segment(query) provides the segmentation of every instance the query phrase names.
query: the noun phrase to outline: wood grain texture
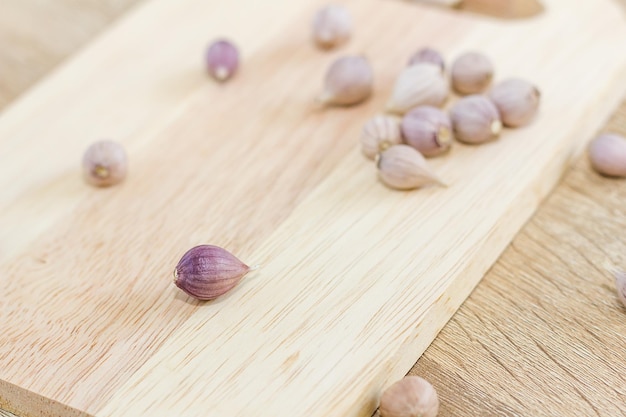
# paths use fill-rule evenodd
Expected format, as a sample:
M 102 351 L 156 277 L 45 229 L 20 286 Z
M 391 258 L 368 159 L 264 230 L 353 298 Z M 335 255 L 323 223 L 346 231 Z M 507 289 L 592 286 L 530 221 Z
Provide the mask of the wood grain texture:
M 139 1 L 135 0 L 0 0 L 0 65 L 0 110 L 51 70 L 65 58 L 90 40 L 113 20 Z
M 76 51 L 113 22 L 118 17 L 128 11 L 139 0 L 58 0 L 50 1 L 28 0 L 0 0 L 0 110 L 16 99 L 41 78 L 51 72 L 61 62 Z M 14 416 L 7 411 L 0 410 L 0 416 Z
M 350 172 L 354 171 L 356 177 L 353 181 L 357 189 L 365 188 L 366 194 L 370 193 L 369 197 L 378 197 L 383 195 L 377 193 L 387 193 L 387 191 L 381 188 L 374 188 L 372 192 L 371 179 L 370 174 L 365 174 L 362 170 L 362 161 L 356 157 L 356 155 L 348 153 L 351 149 L 352 144 L 343 144 L 338 150 L 334 150 L 327 155 L 323 155 L 323 150 L 329 148 L 331 142 L 321 142 L 316 146 L 319 146 L 319 152 L 313 156 L 303 157 L 305 164 L 297 168 L 297 170 L 302 169 L 305 171 L 309 166 L 307 163 L 311 164 L 310 166 L 313 167 L 323 161 L 329 165 L 318 168 L 317 172 L 315 170 L 307 189 L 307 184 L 297 192 L 302 192 L 302 195 L 306 194 L 306 191 L 314 186 L 324 175 L 332 170 L 339 160 L 342 160 L 341 164 L 347 164 L 348 170 L 345 172 Z M 85 201 L 81 201 L 81 206 L 75 207 L 71 204 L 69 204 L 58 211 L 62 212 L 61 218 L 68 212 L 74 214 L 79 213 L 79 219 L 71 222 L 62 219 L 59 221 L 59 218 L 55 218 L 55 226 L 52 235 L 62 235 L 66 239 L 66 232 L 70 237 L 69 243 L 71 244 L 72 235 L 75 238 L 77 243 L 79 242 L 84 243 L 84 237 L 81 230 L 92 222 L 87 218 L 90 216 L 94 216 L 95 218 L 99 218 L 102 223 L 105 223 L 110 220 L 119 226 L 128 225 L 135 222 L 133 221 L 137 219 L 130 218 L 122 219 L 116 219 L 100 218 L 100 214 L 104 213 L 106 215 L 107 210 L 113 207 L 119 208 L 119 204 L 112 202 L 107 202 L 107 198 L 103 196 L 102 198 L 90 198 L 89 196 L 81 195 L 81 198 Z M 177 119 L 171 122 L 171 126 L 169 126 L 165 127 L 163 132 L 159 132 L 159 134 L 155 135 L 156 139 L 156 143 L 167 143 L 169 139 L 167 138 L 174 136 L 174 132 L 187 132 L 198 139 L 190 139 L 194 144 L 198 144 L 202 135 L 209 133 L 208 131 L 202 129 L 199 125 L 195 124 L 192 126 L 186 126 L 187 130 L 184 129 L 184 124 Z M 141 165 L 140 165 L 138 169 L 140 173 L 136 175 L 142 175 L 144 180 L 136 185 L 146 185 L 151 186 L 154 181 L 149 168 L 155 166 L 162 166 L 158 164 L 153 164 L 156 162 L 164 162 L 163 155 L 154 151 L 146 151 L 138 146 L 136 151 L 137 155 L 142 155 L 142 158 L 145 158 Z M 260 234 L 262 236 L 269 235 L 272 224 L 271 222 L 266 226 L 267 230 L 262 229 L 252 231 L 250 236 L 243 236 L 242 242 L 236 242 L 236 237 L 233 237 L 233 246 L 240 246 L 243 253 L 247 250 L 251 253 L 254 253 L 258 255 L 262 258 L 265 250 L 261 249 L 256 250 L 253 246 L 254 246 L 260 243 L 253 240 Z M 180 112 L 184 114 L 187 122 L 190 120 L 186 118 L 194 119 L 198 118 L 201 113 L 201 109 L 206 108 L 209 102 L 208 99 L 198 98 L 200 97 L 194 97 L 185 104 Z M 230 213 L 235 213 L 235 218 L 230 226 L 234 228 L 233 224 L 238 224 L 244 221 L 249 215 L 251 208 L 243 209 L 241 211 L 237 211 L 238 208 L 227 206 L 217 209 L 219 211 L 226 210 Z M 310 202 L 311 197 L 309 197 L 303 205 L 302 209 L 298 208 L 296 212 L 292 214 L 292 218 L 294 217 L 298 219 L 298 213 L 300 213 L 300 217 L 307 218 L 312 217 L 308 215 L 307 210 L 312 210 L 313 213 L 318 213 L 319 207 L 315 204 Z M 241 159 L 246 162 L 257 156 L 268 156 L 264 153 L 276 147 L 271 143 L 265 144 L 268 148 L 263 148 L 263 144 L 259 147 L 262 149 L 254 150 L 247 161 L 244 154 Z M 365 112 L 369 112 L 373 109 L 372 104 L 364 110 L 345 112 L 340 119 L 348 126 L 350 125 L 349 119 L 354 117 L 354 113 Z M 102 411 L 102 413 L 106 413 L 115 409 L 115 407 L 120 407 L 119 411 L 127 412 L 128 410 L 133 411 L 133 409 L 125 406 L 123 402 L 124 398 L 122 398 L 121 405 L 114 402 Z M 130 390 L 123 389 L 119 390 L 120 396 L 125 397 L 132 395 L 132 390 L 140 392 L 145 386 L 141 388 L 141 380 L 142 376 L 138 376 L 139 383 Z M 305 61 L 309 64 L 310 56 L 307 54 L 311 51 L 303 53 L 291 62 L 286 63 L 287 66 L 292 65 L 295 67 L 300 64 L 301 61 Z M 201 325 L 205 324 L 205 317 L 201 314 L 196 314 L 185 324 L 189 324 L 192 329 L 194 325 L 193 321 L 194 319 L 199 320 L 194 323 Z M 278 253 L 289 253 L 290 248 L 278 247 L 279 248 L 268 249 L 266 255 L 267 258 L 275 259 L 272 255 L 272 250 Z M 410 202 L 403 201 L 406 199 L 395 196 L 394 198 L 399 198 L 401 201 L 390 201 L 389 203 L 391 208 L 397 204 L 399 208 L 404 204 L 410 204 Z M 276 203 L 276 199 L 272 199 L 272 204 L 285 204 L 286 206 L 286 212 L 296 205 L 294 201 L 289 201 L 281 203 L 280 202 Z M 470 151 L 471 150 L 462 148 L 453 158 L 466 158 L 462 155 L 467 155 Z M 275 216 L 274 224 L 281 220 L 285 213 L 274 213 L 272 214 L 266 214 L 262 216 Z M 176 161 L 178 155 L 187 155 L 187 148 L 184 146 L 178 153 L 174 153 L 171 157 Z M 111 287 L 103 288 L 106 292 L 111 291 L 111 298 L 120 294 L 115 292 L 114 283 L 111 283 Z M 226 133 L 232 133 L 232 135 L 236 136 L 238 131 L 237 127 L 233 126 L 226 129 L 224 135 L 226 137 Z M 303 128 L 300 132 L 301 133 L 300 137 L 304 138 L 311 135 L 315 135 L 317 137 L 317 133 L 310 132 Z M 104 249 L 112 249 L 114 242 L 114 236 L 107 236 L 111 241 L 105 243 Z M 325 194 L 325 188 L 332 190 L 334 188 L 326 184 L 326 187 L 324 182 L 321 187 L 321 191 L 316 191 L 323 196 L 328 194 Z M 292 365 L 303 359 L 299 357 L 291 357 L 291 356 L 286 359 L 292 358 L 285 363 Z M 222 151 L 224 156 L 225 155 L 236 150 L 233 144 L 231 147 L 227 147 Z M 441 167 L 442 171 L 449 172 L 450 177 L 454 174 L 444 162 Z M 486 159 L 477 158 L 476 163 L 484 163 L 481 161 L 487 161 L 491 154 L 487 153 L 482 156 Z M 232 201 L 235 201 L 241 195 L 246 195 L 250 193 L 250 190 L 244 189 L 239 196 L 232 197 Z M 148 304 L 151 300 L 145 300 L 145 304 L 140 304 L 136 307 L 141 310 L 147 308 Z M 417 350 L 407 349 L 413 353 L 407 353 L 408 358 L 415 355 L 414 352 L 425 347 L 426 346 L 418 346 Z M 275 86 L 277 85 L 270 83 L 266 90 L 262 90 L 262 92 L 270 93 Z M 131 196 L 132 190 L 121 190 L 118 192 L 128 197 Z M 293 154 L 296 145 L 294 144 L 294 148 L 288 148 L 284 150 L 285 155 Z M 149 193 L 155 193 L 159 189 L 150 187 L 145 191 L 148 195 L 152 195 Z M 283 267 L 283 265 L 276 265 L 275 267 L 277 272 L 276 275 L 280 275 Z M 545 191 L 539 190 L 537 194 L 533 196 L 533 199 L 539 199 Z M 133 206 L 127 208 L 128 212 L 131 212 L 138 207 L 144 207 L 138 203 L 137 205 Z M 282 103 L 286 100 L 286 96 L 277 97 L 276 103 Z M 186 170 L 181 175 L 189 177 L 191 174 L 191 167 Z M 180 209 L 181 214 L 186 214 L 193 218 L 193 214 L 184 209 Z M 211 225 L 203 226 L 205 232 L 210 231 L 214 233 Z M 272 265 L 270 262 L 269 265 L 265 270 L 271 277 Z M 163 253 L 165 252 L 165 248 L 156 247 L 154 251 Z M 290 232 L 289 227 L 289 219 L 286 226 L 282 226 L 283 228 L 282 233 L 285 233 L 285 227 L 289 233 Z M 136 289 L 138 294 L 140 294 L 145 291 L 145 287 L 140 287 Z M 139 407 L 145 406 L 136 401 L 134 411 L 137 411 Z M 398 359 L 394 358 L 400 362 L 406 363 L 410 366 L 406 358 L 402 358 Z M 252 81 L 259 82 L 261 77 L 255 78 L 253 77 L 248 79 L 249 82 Z M 276 233 L 279 235 L 280 239 L 274 238 L 281 242 L 287 241 L 286 239 L 280 236 L 280 231 Z M 263 108 L 251 106 L 251 110 L 263 111 Z M 235 112 L 234 118 L 241 117 L 243 116 L 243 109 L 240 114 Z M 344 172 L 340 170 L 339 174 L 335 174 L 335 179 L 339 175 L 339 178 L 342 178 Z M 155 207 L 152 213 L 156 216 L 158 216 L 158 207 Z M 358 389 L 354 389 L 352 393 L 354 395 L 359 395 L 360 391 Z M 321 121 L 322 117 L 318 115 L 314 120 L 317 123 Z M 97 205 L 99 211 L 92 213 L 91 209 Z M 300 201 L 298 194 L 294 197 L 293 195 L 289 197 L 294 198 L 296 202 Z M 128 352 L 123 352 L 126 346 L 123 346 L 121 351 L 117 351 L 117 355 Z M 392 73 L 388 68 L 386 73 L 389 80 Z M 318 248 L 323 248 L 326 243 L 322 242 L 317 245 Z M 489 262 L 485 261 L 486 265 L 481 265 L 478 269 L 488 267 Z M 158 372 L 163 371 L 163 369 L 153 368 L 148 364 L 148 368 L 154 369 Z M 344 238 L 343 244 L 348 243 L 354 237 L 349 237 L 347 241 Z M 396 51 L 394 56 L 401 57 L 401 51 Z M 229 103 L 225 106 L 232 106 L 229 108 L 235 108 L 235 103 Z M 46 243 L 42 244 L 38 244 L 36 248 L 46 247 Z M 384 270 L 388 265 L 383 263 L 381 266 L 377 266 Z M 283 407 L 287 404 L 275 404 L 274 407 Z M 536 200 L 533 200 L 528 207 L 531 207 L 536 204 Z M 276 169 L 288 169 L 291 167 L 280 166 Z M 296 220 L 291 220 L 292 224 L 301 224 Z M 367 310 L 370 307 L 363 306 L 364 310 L 357 310 L 362 312 Z M 61 259 L 56 261 L 58 264 L 63 264 L 63 259 Z M 477 278 L 480 274 L 476 271 L 472 271 Z M 213 168 L 219 173 L 221 166 Z M 206 209 L 208 207 L 198 207 L 198 211 Z M 205 145 L 207 150 L 207 152 L 212 142 Z M 183 329 L 184 330 L 179 330 L 184 337 L 186 330 Z M 194 185 L 193 183 L 189 185 L 190 190 L 193 190 Z M 556 178 L 553 173 L 547 176 L 551 178 Z M 51 250 L 51 253 L 55 253 L 59 251 L 59 249 Z M 320 71 L 321 67 L 319 64 L 315 71 Z M 352 137 L 356 133 L 356 129 L 352 127 L 353 132 Z M 334 130 L 329 127 L 327 128 L 329 133 L 330 133 Z M 63 180 L 64 185 L 72 180 Z M 162 261 L 163 266 L 171 262 Z M 329 183 L 334 184 L 333 181 L 333 174 Z M 272 207 L 267 207 L 268 213 L 274 206 L 272 205 Z M 276 191 L 277 198 L 280 198 L 280 193 Z M 164 115 L 167 111 L 172 109 L 167 109 L 162 111 Z M 444 315 L 449 315 L 452 311 L 447 311 Z M 156 359 L 157 363 L 163 363 L 160 359 Z M 258 59 L 261 64 L 264 62 L 264 59 Z M 165 233 L 167 230 L 160 230 L 159 233 Z M 206 121 L 208 125 L 212 120 L 212 118 Z M 181 248 L 185 246 L 179 242 L 178 244 Z M 115 353 L 113 353 L 114 359 L 119 359 L 119 356 L 115 357 Z M 68 260 L 71 256 L 68 254 L 65 260 Z M 70 267 L 67 265 L 66 270 L 71 271 Z M 320 275 L 323 275 L 323 269 L 320 269 Z M 215 226 L 219 231 L 219 227 L 227 227 L 225 226 Z M 374 393 L 377 388 L 373 388 L 371 392 Z M 372 48 L 372 51 L 376 52 L 377 48 Z M 355 202 L 361 202 L 361 201 L 355 198 Z M 341 330 L 343 335 L 344 329 L 338 329 L 337 331 Z M 166 369 L 171 364 L 164 365 Z M 155 371 L 148 369 L 147 373 Z M 362 375 L 367 378 L 367 372 Z M 194 410 L 189 410 L 191 416 Z M 251 132 L 254 132 L 254 128 L 250 128 Z M 274 197 L 273 196 L 270 189 L 270 197 Z M 48 241 L 52 241 L 56 238 L 48 239 Z M 113 401 L 120 401 L 118 397 Z M 371 404 L 366 404 L 367 408 L 371 406 Z M 366 362 L 367 356 L 363 361 L 364 364 Z M 193 160 L 188 164 L 193 165 Z M 545 187 L 549 188 L 549 184 L 546 184 Z M 238 221 L 237 216 L 240 216 L 240 221 Z M 285 176 L 289 176 L 289 170 Z M 270 236 L 270 244 L 273 240 Z M 250 245 L 248 249 L 246 249 L 246 245 Z M 395 259 L 391 259 L 387 262 L 391 262 Z M 367 367 L 365 371 L 371 371 Z M 172 215 L 173 219 L 178 216 Z M 48 259 L 44 256 L 43 261 Z M 367 39 L 362 43 L 366 44 Z M 154 347 L 148 346 L 151 350 Z M 263 65 L 260 65 L 261 69 L 263 69 Z M 325 128 L 322 128 L 322 132 L 324 132 Z M 286 180 L 288 185 L 290 180 Z M 266 183 L 261 180 L 261 184 Z M 67 223 L 77 223 L 71 225 Z M 124 302 L 124 298 L 119 301 Z M 439 329 L 434 328 L 434 332 Z M 247 370 L 242 369 L 242 373 Z M 294 172 L 297 176 L 298 171 Z M 282 48 L 286 46 L 281 44 Z M 227 97 L 221 95 L 218 97 Z M 330 159 L 324 159 L 330 156 Z M 325 259 L 323 259 L 317 262 L 321 262 Z M 97 271 L 98 266 L 95 266 L 96 270 Z M 201 309 L 197 311 L 202 313 Z M 60 222 L 61 226 L 56 223 Z M 313 227 L 316 225 L 308 226 L 309 227 Z M 167 352 L 164 347 L 163 351 Z M 310 88 L 311 92 L 314 88 Z M 195 129 L 196 133 L 192 133 Z M 332 139 L 336 139 L 333 135 Z M 233 184 L 233 186 L 237 186 L 237 184 Z M 104 207 L 100 207 L 100 205 L 104 205 Z M 168 223 L 166 219 L 164 223 Z M 149 225 L 147 221 L 145 225 Z M 338 241 L 342 238 L 338 237 Z M 49 267 L 41 267 L 44 269 Z M 194 335 L 190 333 L 190 337 Z M 130 342 L 127 346 L 131 346 Z M 237 194 L 236 189 L 234 194 Z M 193 238 L 188 239 L 193 241 Z M 324 118 L 330 116 L 323 116 Z M 21 243 L 25 245 L 28 243 L 22 243 Z M 132 340 L 128 340 L 127 341 L 132 342 Z M 190 147 L 191 143 L 187 146 Z M 258 185 L 259 181 L 255 184 Z M 188 310 L 191 311 L 192 307 Z M 454 50 L 451 47 L 450 50 Z M 289 130 L 286 127 L 285 130 Z M 251 145 L 251 143 L 245 142 Z M 272 176 L 277 174 L 271 174 Z M 428 195 L 425 192 L 424 195 Z M 184 198 L 184 195 L 180 196 Z M 323 199 L 321 200 L 325 201 L 327 200 Z M 228 233 L 223 231 L 222 233 Z M 241 234 L 241 231 L 237 232 Z M 304 231 L 300 232 L 304 234 Z M 197 233 L 201 235 L 201 232 Z M 504 238 L 498 237 L 498 238 L 502 239 Z M 90 314 L 88 311 L 86 314 Z M 187 340 L 185 337 L 183 340 Z M 120 367 L 124 367 L 121 364 Z M 166 382 L 168 385 L 170 382 Z M 244 86 L 241 87 L 243 90 Z M 145 134 L 148 136 L 153 136 Z M 202 156 L 201 154 L 198 158 Z M 281 159 L 277 157 L 276 159 Z M 348 194 L 349 199 L 351 199 Z M 180 315 L 184 315 L 184 313 Z M 337 352 L 333 350 L 333 352 Z M 168 360 L 169 356 L 167 356 Z

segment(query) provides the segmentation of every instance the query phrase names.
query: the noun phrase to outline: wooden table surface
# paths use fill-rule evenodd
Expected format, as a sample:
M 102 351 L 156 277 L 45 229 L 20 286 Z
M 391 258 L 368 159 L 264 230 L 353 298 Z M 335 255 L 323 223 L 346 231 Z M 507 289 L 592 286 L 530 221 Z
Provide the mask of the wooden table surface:
M 626 228 L 626 181 L 605 179 L 591 171 L 584 156 L 566 174 L 561 183 L 524 228 L 410 372 L 430 379 L 441 397 L 441 416 L 626 416 L 626 309 L 619 305 L 609 267 L 626 267 L 626 241 L 621 234 Z M 0 109 L 8 105 L 119 17 L 140 0 L 0 0 Z M 626 101 L 602 130 L 626 133 Z M 0 410 L 0 417 L 11 415 Z

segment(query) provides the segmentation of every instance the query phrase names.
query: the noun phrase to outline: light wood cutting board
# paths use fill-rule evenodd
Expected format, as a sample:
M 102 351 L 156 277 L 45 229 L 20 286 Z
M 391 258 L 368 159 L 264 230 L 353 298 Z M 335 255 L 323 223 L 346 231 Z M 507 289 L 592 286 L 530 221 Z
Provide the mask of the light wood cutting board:
M 320 1 L 252 1 L 149 0 L 8 110 L 0 117 L 0 150 L 4 158 L 0 171 L 0 289 L 0 406 L 24 415 L 277 416 L 366 416 L 374 410 L 380 390 L 406 373 L 556 182 L 564 168 L 623 96 L 626 72 L 626 28 L 621 10 L 609 0 L 582 1 L 574 7 L 564 0 L 546 1 L 546 13 L 529 21 L 505 22 L 397 1 L 347 1 L 358 27 L 354 40 L 339 52 L 323 53 L 310 46 L 307 24 Z M 360 155 L 357 144 L 362 123 L 385 105 L 395 76 L 413 50 L 428 43 L 452 57 L 467 49 L 481 49 L 493 58 L 500 76 L 522 76 L 538 83 L 544 98 L 540 116 L 531 127 L 505 133 L 500 141 L 480 147 L 457 146 L 449 156 L 432 162 L 450 187 L 403 193 L 390 191 L 377 182 L 373 165 Z M 263 265 L 228 295 L 212 303 L 194 303 L 171 285 L 171 270 L 184 251 L 200 242 L 225 246 L 247 263 Z M 350 52 L 366 52 L 377 70 L 375 98 L 359 108 L 319 110 L 314 104 L 324 69 L 336 55 Z M 80 179 L 79 162 L 84 147 L 102 135 L 123 141 L 131 153 L 131 174 L 123 186 L 106 190 L 89 189 Z M 241 46 L 245 61 L 241 73 L 227 85 L 217 86 L 202 74 L 201 54 L 209 38 L 228 33 Z

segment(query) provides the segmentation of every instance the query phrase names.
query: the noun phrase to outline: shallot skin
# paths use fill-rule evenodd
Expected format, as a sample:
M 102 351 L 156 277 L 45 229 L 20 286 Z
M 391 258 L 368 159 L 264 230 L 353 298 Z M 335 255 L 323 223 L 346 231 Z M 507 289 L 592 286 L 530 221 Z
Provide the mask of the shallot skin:
M 239 66 L 239 52 L 236 46 L 228 40 L 224 39 L 218 39 L 211 44 L 207 50 L 206 55 L 206 66 L 209 74 L 218 81 L 222 82 L 231 78 L 236 72 Z
M 590 144 L 588 148 L 588 155 L 592 168 L 599 173 L 605 176 L 622 178 L 626 177 L 626 138 L 616 134 L 605 133 L 595 138 Z
M 541 96 L 540 91 L 532 84 L 524 80 L 516 78 L 512 78 L 503 81 L 494 86 L 494 87 L 488 95 L 497 108 L 500 114 L 503 124 L 508 127 L 519 127 L 527 125 L 533 120 L 539 108 Z
M 92 144 L 84 153 L 82 163 L 84 177 L 87 183 L 97 187 L 108 187 L 122 182 L 126 178 L 128 167 L 128 157 L 122 145 L 112 140 L 102 140 Z
M 242 277 L 250 271 L 249 267 L 225 249 L 212 245 L 199 245 L 186 252 L 180 260 L 174 271 L 175 285 L 189 295 L 203 301 L 212 300 L 224 294 L 232 289 L 238 284 Z
M 470 144 L 481 144 L 495 139 L 500 135 L 502 128 L 502 124 L 498 110 L 491 100 L 482 95 L 470 95 L 460 99 L 450 110 L 450 116 L 455 136 L 458 141 Z
M 315 43 L 322 49 L 330 49 L 347 42 L 351 36 L 352 28 L 352 18 L 349 11 L 343 6 L 336 4 L 330 4 L 318 10 L 314 17 L 312 30 Z
M 405 143 L 415 148 L 426 157 L 431 157 L 440 155 L 449 151 L 452 143 L 452 124 L 450 118 L 447 113 L 435 107 L 429 106 L 420 106 L 413 109 L 406 114 L 402 120 L 401 127 L 402 133 Z
M 368 99 L 371 95 L 373 90 L 374 76 L 372 67 L 368 59 L 362 55 L 345 55 L 334 60 L 326 71 L 323 82 L 324 86 L 322 94 L 318 97 L 319 102 L 327 105 L 344 106 L 350 106 L 358 104 Z
M 412 55 L 409 60 L 408 65 L 414 65 L 424 63 L 428 63 L 436 65 L 440 67 L 442 72 L 445 70 L 445 60 L 439 52 L 434 49 L 429 47 L 426 47 L 419 50 Z

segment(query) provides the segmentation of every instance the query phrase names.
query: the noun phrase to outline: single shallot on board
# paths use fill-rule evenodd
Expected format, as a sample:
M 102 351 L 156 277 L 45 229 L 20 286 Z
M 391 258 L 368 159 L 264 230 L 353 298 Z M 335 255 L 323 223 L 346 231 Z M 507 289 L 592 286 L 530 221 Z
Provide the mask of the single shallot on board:
M 229 252 L 222 248 L 212 245 L 199 245 L 186 252 L 180 260 L 174 271 L 174 284 L 187 294 L 199 300 L 212 300 L 224 294 L 234 288 L 247 273 L 257 268 L 250 268 Z

